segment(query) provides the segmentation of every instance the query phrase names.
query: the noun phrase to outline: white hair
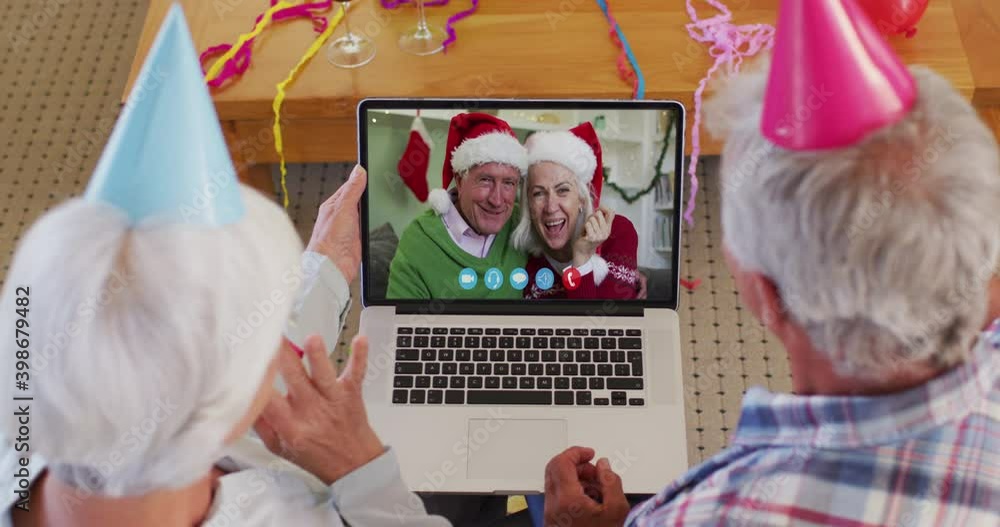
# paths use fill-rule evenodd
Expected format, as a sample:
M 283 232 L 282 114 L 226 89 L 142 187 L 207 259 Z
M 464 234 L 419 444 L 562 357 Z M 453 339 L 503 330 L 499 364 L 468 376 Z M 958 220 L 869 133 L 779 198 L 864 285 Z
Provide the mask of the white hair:
M 204 476 L 221 454 L 224 440 L 248 411 L 275 354 L 302 276 L 297 274 L 302 244 L 285 211 L 256 191 L 242 187 L 246 215 L 238 223 L 216 228 L 147 222 L 132 226 L 121 211 L 104 204 L 75 198 L 55 208 L 31 227 L 15 256 L 2 296 L 3 306 L 14 306 L 17 297 L 29 297 L 30 315 L 31 454 L 43 456 L 58 479 L 105 496 L 136 495 L 163 488 L 178 488 Z M 15 379 L 14 334 L 9 319 L 2 329 L 4 378 Z M 6 411 L 0 431 L 9 444 L 18 434 L 18 422 Z
M 519 222 L 511 235 L 510 242 L 516 250 L 534 256 L 540 256 L 543 252 L 545 245 L 535 230 L 530 216 L 529 197 L 529 185 L 531 169 L 534 165 L 529 165 L 527 178 L 522 184 L 520 214 Z M 593 214 L 594 208 L 591 193 L 590 183 L 581 184 L 578 178 L 574 176 L 571 180 L 580 196 L 584 209 L 578 217 L 573 236 L 570 243 L 579 235 L 587 218 Z M 570 168 L 564 167 L 572 173 Z
M 776 147 L 762 136 L 759 126 L 767 74 L 765 70 L 742 74 L 731 80 L 709 107 L 709 124 L 715 135 L 727 135 L 722 157 L 722 217 L 725 244 L 742 267 L 765 274 L 775 283 L 790 315 L 805 328 L 814 347 L 829 355 L 841 374 L 876 377 L 902 366 L 919 363 L 945 367 L 964 361 L 985 317 L 986 285 L 1000 255 L 1000 165 L 996 141 L 969 104 L 942 77 L 923 67 L 911 68 L 920 94 L 914 108 L 904 119 L 869 136 L 857 145 L 829 151 L 795 152 Z M 865 101 L 839 101 L 835 94 L 826 104 L 849 105 Z M 810 117 L 805 110 L 798 116 L 800 124 Z

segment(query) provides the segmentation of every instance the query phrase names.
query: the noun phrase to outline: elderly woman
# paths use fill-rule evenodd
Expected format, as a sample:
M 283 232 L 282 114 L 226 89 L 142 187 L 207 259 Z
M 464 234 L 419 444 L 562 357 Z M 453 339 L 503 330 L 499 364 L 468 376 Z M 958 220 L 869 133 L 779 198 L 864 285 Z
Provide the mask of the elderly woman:
M 606 207 L 597 208 L 603 179 L 600 142 L 591 124 L 584 123 L 568 131 L 535 133 L 525 144 L 528 154 L 529 168 L 522 192 L 521 220 L 511 236 L 516 249 L 531 255 L 525 267 L 530 277 L 536 277 L 541 269 L 550 269 L 556 277 L 564 277 L 549 288 L 541 287 L 536 279 L 523 293 L 527 299 L 636 299 L 638 285 L 637 264 L 637 233 L 632 223 L 625 217 L 616 215 Z M 579 281 L 565 273 L 572 267 L 579 273 Z
M 313 373 L 309 376 L 281 336 L 300 282 L 308 291 L 299 302 L 343 302 L 347 283 L 339 267 L 346 259 L 327 248 L 353 238 L 351 217 L 366 180 L 361 170 L 329 202 L 338 204 L 319 225 L 302 265 L 297 234 L 281 208 L 249 188 L 241 191 L 246 217 L 220 229 L 192 229 L 186 226 L 131 227 L 120 212 L 106 204 L 77 199 L 57 207 L 33 226 L 17 253 L 2 298 L 10 306 L 19 298 L 30 298 L 31 401 L 19 402 L 30 414 L 30 438 L 18 443 L 20 423 L 7 412 L 1 434 L 16 445 L 1 460 L 4 474 L 26 476 L 10 482 L 5 494 L 9 511 L 0 524 L 18 526 L 177 525 L 341 525 L 341 517 L 359 526 L 388 521 L 400 513 L 423 525 L 447 525 L 443 519 L 427 517 L 400 479 L 392 452 L 383 447 L 367 422 L 359 394 L 367 357 L 365 339 L 356 338 L 350 363 L 338 381 L 321 338 L 310 338 L 305 346 Z M 244 437 L 253 423 L 276 452 L 295 445 L 280 443 L 277 432 L 294 420 L 300 428 L 318 415 L 297 415 L 296 400 L 323 401 L 342 410 L 322 416 L 335 428 L 323 438 L 339 446 L 320 458 L 290 456 L 301 468 L 273 455 L 258 441 Z M 279 369 L 290 392 L 288 399 L 272 392 Z M 5 371 L 11 379 L 18 368 L 5 358 Z M 292 322 L 304 323 L 302 313 L 292 312 Z M 67 267 L 66 261 L 87 263 Z
M 369 425 L 360 399 L 366 354 L 365 339 L 355 339 L 352 360 L 338 380 L 321 338 L 301 339 L 301 334 L 337 324 L 335 319 L 313 320 L 309 311 L 317 306 L 341 313 L 359 262 L 358 202 L 367 181 L 361 168 L 322 208 L 307 254 L 286 213 L 270 199 L 237 183 L 182 15 L 174 6 L 135 85 L 159 86 L 128 103 L 83 197 L 72 199 L 43 216 L 28 232 L 15 255 L 1 298 L 6 309 L 0 374 L 21 383 L 17 412 L 3 412 L 0 433 L 9 449 L 0 460 L 5 504 L 0 525 L 13 526 L 307 526 L 374 525 L 403 520 L 420 525 L 446 525 L 444 519 L 427 517 L 421 503 L 402 483 L 392 451 L 383 446 Z M 319 458 L 308 454 L 303 436 L 316 421 L 330 428 L 313 442 L 331 441 L 337 447 Z M 283 337 L 283 333 L 303 344 L 312 369 L 310 376 Z M 288 397 L 274 392 L 278 369 L 288 387 Z M 254 423 L 265 443 L 245 436 Z M 295 466 L 270 453 L 264 444 L 294 460 Z M 146 84 L 153 72 L 171 84 Z

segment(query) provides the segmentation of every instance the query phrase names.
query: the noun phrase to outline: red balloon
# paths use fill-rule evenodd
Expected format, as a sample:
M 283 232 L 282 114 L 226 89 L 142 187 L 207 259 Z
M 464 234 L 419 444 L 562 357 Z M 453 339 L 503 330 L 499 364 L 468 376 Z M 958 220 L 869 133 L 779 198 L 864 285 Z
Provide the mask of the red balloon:
M 929 0 L 856 0 L 857 4 L 866 12 L 879 31 L 886 35 L 893 34 L 904 34 L 908 37 L 912 37 L 916 32 L 916 25 L 927 9 Z

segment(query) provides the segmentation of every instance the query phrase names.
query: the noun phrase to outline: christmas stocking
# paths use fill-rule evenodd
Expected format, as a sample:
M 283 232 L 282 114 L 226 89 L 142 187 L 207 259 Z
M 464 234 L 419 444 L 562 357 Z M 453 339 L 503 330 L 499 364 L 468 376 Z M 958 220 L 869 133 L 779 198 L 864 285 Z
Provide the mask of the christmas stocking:
M 407 146 L 397 166 L 400 177 L 422 203 L 427 200 L 429 190 L 427 174 L 431 149 L 434 147 L 433 142 L 421 119 L 418 115 L 413 121 Z

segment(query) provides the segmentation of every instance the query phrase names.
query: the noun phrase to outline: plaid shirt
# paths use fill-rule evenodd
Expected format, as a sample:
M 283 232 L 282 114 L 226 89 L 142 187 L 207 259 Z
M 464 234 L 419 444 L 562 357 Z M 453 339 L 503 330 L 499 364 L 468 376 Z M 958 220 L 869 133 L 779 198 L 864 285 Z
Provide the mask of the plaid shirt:
M 631 527 L 678 525 L 829 525 L 847 527 L 1000 526 L 1000 320 L 981 338 L 970 362 L 913 390 L 879 397 L 777 395 L 756 387 L 745 394 L 740 422 L 731 447 L 691 470 L 665 490 L 632 511 L 626 524 Z

